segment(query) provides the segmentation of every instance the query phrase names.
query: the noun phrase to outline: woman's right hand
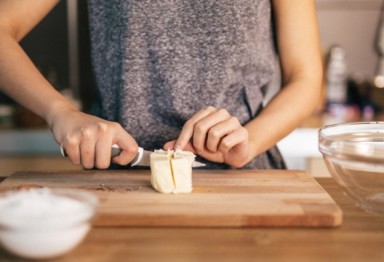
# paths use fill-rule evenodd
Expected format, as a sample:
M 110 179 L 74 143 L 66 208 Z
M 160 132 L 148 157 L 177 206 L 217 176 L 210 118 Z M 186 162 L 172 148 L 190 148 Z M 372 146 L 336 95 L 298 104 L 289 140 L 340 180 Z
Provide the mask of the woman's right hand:
M 79 111 L 75 109 L 66 109 L 58 113 L 48 121 L 50 127 L 56 140 L 63 148 L 68 156 L 74 164 L 80 164 L 87 169 L 95 168 L 104 169 L 109 167 L 111 162 L 111 148 L 113 144 L 117 144 L 123 151 L 117 156 L 113 157 L 112 162 L 121 165 L 127 165 L 136 155 L 138 151 L 138 145 L 131 135 L 125 131 L 119 123 L 108 121 Z

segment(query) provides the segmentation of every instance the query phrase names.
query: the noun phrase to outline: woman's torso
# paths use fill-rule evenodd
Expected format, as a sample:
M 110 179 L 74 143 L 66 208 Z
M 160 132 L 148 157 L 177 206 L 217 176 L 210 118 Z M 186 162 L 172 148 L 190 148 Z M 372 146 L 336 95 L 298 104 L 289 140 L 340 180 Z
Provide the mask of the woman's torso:
M 270 1 L 266 0 L 171 0 L 157 1 L 151 0 L 111 1 L 89 0 L 89 12 L 93 68 L 99 97 L 97 105 L 98 113 L 101 117 L 118 122 L 135 138 L 139 145 L 149 150 L 161 148 L 165 142 L 176 139 L 185 121 L 202 108 L 213 106 L 226 109 L 230 114 L 236 116 L 243 125 L 251 120 L 258 112 L 262 104 L 264 88 L 272 78 L 275 71 L 274 62 L 275 56 L 272 30 Z M 257 158 L 247 167 L 256 168 L 279 168 L 283 166 L 280 154 L 275 149 Z M 209 165 L 209 167 L 225 168 L 225 165 Z

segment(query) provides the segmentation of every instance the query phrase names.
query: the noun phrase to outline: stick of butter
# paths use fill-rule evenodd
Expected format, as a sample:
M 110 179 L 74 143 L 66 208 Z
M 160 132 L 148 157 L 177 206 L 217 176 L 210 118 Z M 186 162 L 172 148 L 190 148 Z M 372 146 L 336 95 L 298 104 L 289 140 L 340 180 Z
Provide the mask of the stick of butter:
M 164 193 L 188 193 L 192 192 L 192 166 L 195 159 L 195 155 L 191 152 L 178 150 L 176 151 L 170 150 L 166 151 L 162 150 L 155 150 L 150 156 L 151 182 L 153 188 L 159 192 Z

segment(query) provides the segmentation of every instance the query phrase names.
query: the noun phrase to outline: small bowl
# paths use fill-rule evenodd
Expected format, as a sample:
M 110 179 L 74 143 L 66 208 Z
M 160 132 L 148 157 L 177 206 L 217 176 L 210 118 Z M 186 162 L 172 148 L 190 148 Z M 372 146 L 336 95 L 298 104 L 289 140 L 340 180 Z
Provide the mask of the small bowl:
M 98 203 L 98 198 L 93 194 L 82 190 L 66 189 L 33 188 L 28 190 L 16 191 L 11 191 L 0 194 L 0 241 L 3 247 L 10 252 L 18 256 L 31 259 L 44 259 L 56 257 L 64 254 L 68 252 L 78 245 L 84 238 L 90 229 L 91 225 L 90 220 L 94 217 Z
M 379 214 L 384 215 L 384 122 L 352 122 L 325 126 L 319 130 L 319 149 L 323 156 L 324 160 L 331 175 L 347 194 L 362 209 Z

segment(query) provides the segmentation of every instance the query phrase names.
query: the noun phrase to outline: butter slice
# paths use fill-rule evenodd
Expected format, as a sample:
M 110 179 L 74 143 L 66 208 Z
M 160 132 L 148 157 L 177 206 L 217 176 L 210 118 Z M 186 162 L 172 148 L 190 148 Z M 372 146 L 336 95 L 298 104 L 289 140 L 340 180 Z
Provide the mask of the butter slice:
M 196 156 L 192 153 L 187 151 L 171 151 L 155 150 L 150 156 L 151 179 L 151 183 L 155 190 L 162 193 L 188 193 L 192 192 L 192 166 Z
M 159 152 L 157 149 L 154 153 L 151 153 L 150 158 L 151 179 L 151 183 L 155 190 L 162 193 L 172 193 L 175 189 L 173 178 L 172 171 L 170 164 L 170 159 L 172 152 L 168 151 Z

